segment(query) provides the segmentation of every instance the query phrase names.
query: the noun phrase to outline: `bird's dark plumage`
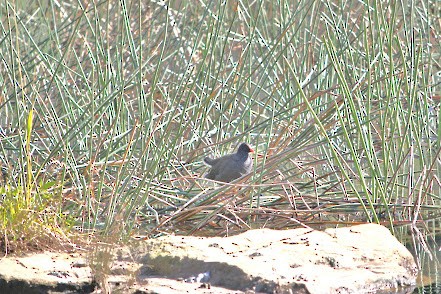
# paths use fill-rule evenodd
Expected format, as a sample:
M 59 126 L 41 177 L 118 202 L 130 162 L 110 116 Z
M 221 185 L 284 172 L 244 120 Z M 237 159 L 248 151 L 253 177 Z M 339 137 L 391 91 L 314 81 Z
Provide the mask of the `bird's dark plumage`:
M 204 176 L 208 179 L 224 182 L 230 182 L 248 174 L 252 171 L 253 165 L 253 160 L 248 154 L 255 151 L 246 143 L 241 143 L 236 153 L 223 156 L 219 158 L 214 159 L 207 157 L 203 160 L 206 164 L 211 166 L 211 170 Z

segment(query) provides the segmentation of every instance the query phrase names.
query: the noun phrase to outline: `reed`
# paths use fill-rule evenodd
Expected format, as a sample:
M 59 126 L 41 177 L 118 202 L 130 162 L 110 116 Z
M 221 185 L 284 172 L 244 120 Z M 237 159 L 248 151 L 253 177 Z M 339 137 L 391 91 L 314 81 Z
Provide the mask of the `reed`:
M 439 1 L 412 2 L 386 1 L 347 1 L 337 4 L 327 0 L 283 1 L 219 1 L 194 3 L 190 1 L 87 1 L 42 1 L 5 1 L 0 4 L 0 72 L 0 160 L 9 176 L 2 189 L 2 206 L 15 201 L 18 210 L 31 220 L 44 222 L 48 209 L 35 209 L 34 195 L 47 200 L 46 205 L 56 217 L 47 222 L 46 236 L 58 235 L 63 242 L 77 234 L 114 236 L 123 241 L 139 233 L 154 236 L 170 232 L 182 234 L 225 235 L 252 228 L 269 227 L 279 229 L 298 226 L 337 225 L 365 222 L 383 223 L 393 228 L 398 225 L 440 219 L 440 129 L 439 122 L 440 78 L 440 46 Z M 231 185 L 218 186 L 202 178 L 206 170 L 201 160 L 210 153 L 219 155 L 231 152 L 242 141 L 248 141 L 262 156 L 255 158 L 255 170 L 250 176 Z M 0 217 L 4 245 L 8 242 L 31 223 L 11 218 L 12 210 L 1 208 Z M 58 189 L 42 189 L 49 182 Z M 32 128 L 28 128 L 31 113 Z

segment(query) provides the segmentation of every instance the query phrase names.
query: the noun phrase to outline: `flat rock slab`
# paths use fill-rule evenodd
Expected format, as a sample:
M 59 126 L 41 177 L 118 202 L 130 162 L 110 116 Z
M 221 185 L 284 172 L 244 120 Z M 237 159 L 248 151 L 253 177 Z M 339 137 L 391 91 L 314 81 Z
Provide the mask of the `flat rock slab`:
M 319 231 L 308 229 L 298 229 L 279 231 L 267 229 L 251 230 L 236 236 L 208 238 L 169 236 L 146 242 L 141 252 L 147 253 L 142 260 L 147 267 L 154 269 L 157 274 L 175 278 L 206 272 L 210 272 L 212 284 L 238 290 L 253 290 L 257 292 L 300 293 L 359 293 L 383 290 L 387 291 L 401 287 L 412 286 L 416 284 L 417 267 L 411 254 L 385 227 L 374 224 L 365 224 L 357 226 Z
M 95 289 L 90 268 L 80 254 L 73 254 L 47 252 L 43 253 L 33 254 L 21 257 L 5 257 L 0 259 L 0 293 L 66 293 L 90 293 Z
M 24 257 L 8 257 L 0 260 L 0 294 L 15 285 L 21 285 L 22 289 L 38 289 L 37 285 L 46 287 L 44 291 L 35 293 L 59 293 L 92 292 L 99 293 L 104 291 L 96 286 L 96 282 L 109 290 L 131 293 L 332 293 L 369 293 L 381 291 L 386 294 L 397 290 L 409 293 L 416 282 L 417 267 L 410 252 L 392 236 L 387 228 L 372 223 L 350 227 L 319 231 L 308 229 L 298 229 L 279 231 L 267 229 L 251 230 L 236 236 L 208 238 L 185 236 L 166 236 L 155 239 L 137 242 L 128 247 L 116 249 L 108 245 L 94 248 L 94 252 L 82 256 L 78 254 L 45 253 Z M 185 283 L 192 280 L 196 283 Z

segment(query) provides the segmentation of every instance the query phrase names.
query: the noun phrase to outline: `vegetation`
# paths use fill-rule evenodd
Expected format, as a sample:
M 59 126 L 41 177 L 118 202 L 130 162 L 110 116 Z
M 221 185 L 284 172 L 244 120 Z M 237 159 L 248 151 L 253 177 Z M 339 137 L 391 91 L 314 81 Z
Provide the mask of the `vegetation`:
M 401 224 L 440 219 L 440 174 L 441 130 L 439 116 L 440 86 L 440 2 L 433 0 L 418 3 L 394 1 L 330 1 L 322 0 L 286 1 L 156 1 L 48 1 L 5 1 L 0 4 L 1 33 L 0 44 L 0 161 L 9 177 L 3 183 L 0 216 L 3 247 L 31 242 L 37 237 L 67 243 L 80 232 L 92 236 L 116 236 L 120 241 L 136 235 L 156 236 L 168 232 L 182 234 L 225 235 L 251 228 L 269 227 L 278 229 L 319 224 L 344 224 L 358 222 L 381 222 L 393 228 Z M 257 151 L 255 170 L 251 175 L 230 185 L 217 185 L 202 178 L 206 170 L 201 160 L 209 154 L 219 155 L 231 152 L 242 141 L 249 142 Z

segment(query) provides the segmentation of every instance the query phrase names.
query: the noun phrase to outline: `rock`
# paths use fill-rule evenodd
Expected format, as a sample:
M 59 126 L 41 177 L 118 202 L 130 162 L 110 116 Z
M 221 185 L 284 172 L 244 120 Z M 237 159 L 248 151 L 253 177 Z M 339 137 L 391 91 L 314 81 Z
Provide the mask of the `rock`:
M 0 259 L 0 293 L 90 293 L 95 289 L 96 285 L 93 281 L 90 268 L 86 267 L 77 268 L 73 265 L 73 261 L 79 262 L 84 259 L 78 254 L 74 254 L 45 252 L 45 253 L 32 254 L 22 257 L 12 257 L 10 256 Z
M 103 266 L 102 271 L 107 274 L 93 274 L 89 266 L 75 266 L 84 263 L 82 256 L 56 253 L 37 254 L 32 257 L 14 258 L 8 257 L 0 260 L 0 293 L 9 293 L 5 291 L 18 283 L 29 285 L 43 285 L 48 289 L 55 289 L 60 285 L 69 285 L 65 293 L 78 289 L 87 294 L 95 288 L 93 280 L 100 276 L 106 276 L 100 279 L 113 291 L 120 290 L 126 293 L 180 293 L 184 292 L 199 293 L 268 293 L 362 293 L 378 291 L 385 293 L 404 287 L 407 293 L 411 292 L 416 282 L 417 267 L 410 252 L 392 236 L 387 228 L 372 223 L 350 227 L 319 231 L 307 229 L 298 229 L 279 231 L 267 229 L 251 230 L 235 236 L 208 238 L 185 236 L 167 236 L 139 242 L 132 246 L 115 250 L 109 258 L 111 265 L 107 271 Z M 93 272 L 99 273 L 96 260 Z
M 409 286 L 414 286 L 416 282 L 417 267 L 411 254 L 385 227 L 373 224 L 366 224 L 347 228 L 329 229 L 323 232 L 309 229 L 298 229 L 279 231 L 267 229 L 251 230 L 236 236 L 208 238 L 169 236 L 147 241 L 141 252 L 147 253 L 142 260 L 146 267 L 153 269 L 156 274 L 175 278 L 207 271 L 211 272 L 211 284 L 241 290 L 251 289 L 259 292 L 272 293 L 287 293 L 299 291 L 306 293 L 356 293 Z

